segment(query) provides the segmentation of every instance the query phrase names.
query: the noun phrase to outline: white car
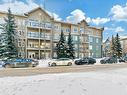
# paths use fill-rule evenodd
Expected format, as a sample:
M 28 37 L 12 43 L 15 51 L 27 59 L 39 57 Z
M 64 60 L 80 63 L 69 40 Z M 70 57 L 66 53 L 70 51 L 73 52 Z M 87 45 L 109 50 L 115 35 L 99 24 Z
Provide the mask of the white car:
M 61 59 L 56 59 L 52 60 L 47 64 L 50 66 L 63 66 L 61 65 L 66 66 L 64 65 L 70 66 L 74 63 L 72 59 L 66 58 L 59 58 Z

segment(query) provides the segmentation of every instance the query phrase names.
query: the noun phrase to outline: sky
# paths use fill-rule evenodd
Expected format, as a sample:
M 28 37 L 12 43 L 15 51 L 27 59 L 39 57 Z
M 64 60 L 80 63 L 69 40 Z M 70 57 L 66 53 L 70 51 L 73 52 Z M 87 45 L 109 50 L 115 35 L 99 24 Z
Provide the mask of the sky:
M 54 16 L 55 19 L 74 23 L 77 23 L 84 19 L 87 21 L 90 26 L 100 27 L 104 27 L 103 37 L 104 39 L 102 40 L 105 40 L 113 35 L 115 36 L 117 32 L 121 36 L 127 36 L 127 1 L 125 0 L 44 0 L 46 1 L 42 0 L 0 0 L 0 11 L 5 11 L 10 7 L 13 12 L 18 14 L 22 14 L 39 6 L 40 6 L 46 9 L 49 14 Z M 45 4 L 45 7 L 44 6 Z

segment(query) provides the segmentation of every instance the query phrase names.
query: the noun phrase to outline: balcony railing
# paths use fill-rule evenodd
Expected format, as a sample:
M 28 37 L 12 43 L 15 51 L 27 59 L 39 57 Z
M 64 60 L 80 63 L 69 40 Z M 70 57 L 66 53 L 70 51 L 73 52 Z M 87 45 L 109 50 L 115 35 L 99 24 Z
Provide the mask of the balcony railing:
M 43 46 L 37 47 L 33 47 L 27 46 L 28 49 L 37 49 L 35 50 L 42 49 L 51 49 L 51 47 L 49 46 L 41 47 Z
M 41 35 L 41 33 L 39 36 L 39 33 L 33 32 L 28 32 L 27 36 L 28 38 L 37 39 L 41 39 L 45 40 L 43 39 L 47 40 L 51 40 L 51 35 L 49 33 L 48 35 L 46 34 Z
M 43 23 L 45 22 L 41 22 L 32 20 L 27 20 L 26 23 L 27 27 L 40 28 L 47 29 L 51 29 L 52 28 L 52 24 L 47 22 Z

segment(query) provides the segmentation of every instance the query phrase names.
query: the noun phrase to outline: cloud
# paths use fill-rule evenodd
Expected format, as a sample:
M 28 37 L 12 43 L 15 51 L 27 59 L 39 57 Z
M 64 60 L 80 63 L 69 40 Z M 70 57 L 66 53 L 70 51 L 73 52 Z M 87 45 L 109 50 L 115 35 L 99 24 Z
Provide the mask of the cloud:
M 75 10 L 70 13 L 72 15 L 67 17 L 66 18 L 67 23 L 68 22 L 77 23 L 86 18 L 85 15 L 86 14 L 82 11 L 83 10 L 77 9 Z
M 60 21 L 63 19 L 61 18 L 60 18 L 58 14 L 47 11 L 46 11 L 49 15 L 55 19 L 55 20 Z
M 116 28 L 106 27 L 103 29 L 109 31 L 114 31 L 115 29 Z
M 124 29 L 120 26 L 116 27 L 112 27 L 114 28 L 110 27 L 105 27 L 104 30 L 117 32 L 124 32 L 126 30 Z
M 9 4 L 9 0 L 5 1 L 7 0 L 2 0 L 5 2 L 1 4 L 0 5 L 0 11 L 5 11 L 6 12 L 10 6 L 12 12 L 15 14 L 22 14 L 31 10 L 39 6 L 37 5 L 39 4 L 34 3 L 33 0 L 26 0 L 26 4 L 25 2 L 15 0 L 14 2 L 10 2 Z M 12 1 L 14 0 L 10 0 Z
M 104 24 L 110 21 L 110 18 L 99 18 L 101 17 L 94 18 L 86 17 L 86 16 L 85 12 L 81 11 L 83 10 L 77 9 L 75 10 L 70 13 L 71 15 L 72 16 L 68 16 L 66 19 L 67 22 L 77 23 L 83 20 L 84 19 L 89 23 L 91 23 L 95 25 Z
M 63 19 L 59 17 L 60 16 L 55 13 L 53 13 L 53 16 L 55 20 L 60 21 Z
M 110 21 L 110 18 L 102 18 L 98 17 L 94 19 L 92 19 L 92 23 L 96 25 L 103 24 L 104 24 Z
M 117 27 L 115 30 L 115 32 L 124 32 L 125 30 L 121 27 Z
M 127 3 L 125 6 L 117 5 L 113 6 L 110 11 L 109 15 L 111 15 L 113 20 L 120 21 L 127 21 Z
M 0 4 L 0 11 L 5 11 L 6 13 L 9 7 L 10 7 L 12 12 L 15 14 L 19 14 L 22 15 L 27 12 L 35 8 L 39 7 L 40 6 L 33 1 L 35 0 L 26 0 L 26 3 L 22 1 L 17 0 L 13 1 L 15 0 L 2 0 L 2 2 L 4 3 Z M 49 13 L 49 15 L 54 17 L 55 20 L 61 20 L 61 18 L 59 17 L 60 16 L 55 13 L 52 13 L 48 11 L 45 12 Z

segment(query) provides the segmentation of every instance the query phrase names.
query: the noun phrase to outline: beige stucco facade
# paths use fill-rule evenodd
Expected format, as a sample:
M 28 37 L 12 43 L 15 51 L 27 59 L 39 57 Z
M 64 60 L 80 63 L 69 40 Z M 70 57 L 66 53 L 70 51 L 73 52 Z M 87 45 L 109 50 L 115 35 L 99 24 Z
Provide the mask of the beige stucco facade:
M 95 46 L 96 48 L 96 46 L 101 47 L 102 43 L 102 38 L 103 28 L 90 27 L 86 22 L 85 20 L 84 20 L 77 24 L 68 23 L 68 22 L 57 21 L 55 20 L 48 14 L 42 9 L 39 7 L 23 15 L 15 15 L 15 20 L 17 27 L 18 39 L 18 43 L 19 57 L 34 58 L 38 59 L 47 58 L 51 58 L 56 57 L 55 48 L 56 44 L 59 40 L 60 35 L 61 31 L 63 31 L 65 35 L 65 37 L 66 41 L 68 36 L 67 36 L 69 32 L 71 32 L 75 49 L 75 55 L 78 59 L 78 57 L 91 56 L 93 57 L 93 53 L 96 57 L 101 57 L 101 52 L 103 51 L 99 50 L 101 51 L 99 55 L 97 56 L 96 51 L 92 52 L 91 48 L 90 50 L 90 45 L 93 43 L 95 39 L 99 39 L 100 40 L 99 45 L 97 42 Z M 6 13 L 2 12 L 0 12 L 0 23 L 3 23 L 3 18 L 6 17 Z M 93 36 L 93 42 L 91 42 L 89 41 L 91 36 L 92 38 Z M 94 47 L 94 46 L 92 47 L 93 49 Z
M 123 56 L 127 55 L 127 36 L 123 38 L 121 38 L 121 44 L 123 52 Z

